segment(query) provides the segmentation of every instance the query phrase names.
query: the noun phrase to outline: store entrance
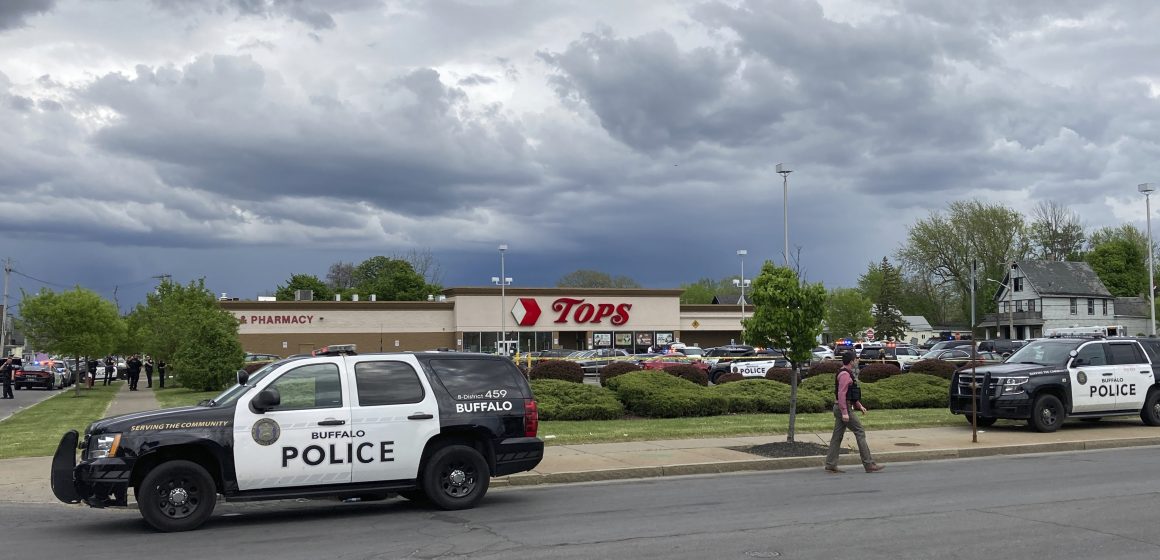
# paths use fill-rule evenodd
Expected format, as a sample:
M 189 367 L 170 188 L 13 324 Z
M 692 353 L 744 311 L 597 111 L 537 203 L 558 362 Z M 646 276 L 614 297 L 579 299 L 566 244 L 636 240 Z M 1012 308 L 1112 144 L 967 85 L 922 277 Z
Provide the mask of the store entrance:
M 588 349 L 587 338 L 587 333 L 582 330 L 577 332 L 560 332 L 559 337 L 560 347 L 563 349 L 580 350 L 584 350 Z

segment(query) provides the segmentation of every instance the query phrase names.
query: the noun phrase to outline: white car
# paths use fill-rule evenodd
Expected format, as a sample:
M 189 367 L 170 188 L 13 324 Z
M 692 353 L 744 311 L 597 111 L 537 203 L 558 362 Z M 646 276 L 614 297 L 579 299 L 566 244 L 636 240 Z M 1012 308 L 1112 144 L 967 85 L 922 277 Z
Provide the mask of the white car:
M 908 371 L 913 364 L 922 359 L 922 352 L 912 347 L 904 346 L 898 346 L 894 352 L 896 358 L 902 371 Z
M 764 379 L 768 370 L 776 368 L 787 368 L 791 367 L 790 362 L 783 358 L 778 359 L 745 361 L 735 361 L 730 364 L 730 373 L 740 373 L 744 378 Z
M 824 346 L 816 346 L 812 351 L 813 356 L 814 360 L 818 360 L 833 359 L 835 356 L 833 350 L 828 347 Z

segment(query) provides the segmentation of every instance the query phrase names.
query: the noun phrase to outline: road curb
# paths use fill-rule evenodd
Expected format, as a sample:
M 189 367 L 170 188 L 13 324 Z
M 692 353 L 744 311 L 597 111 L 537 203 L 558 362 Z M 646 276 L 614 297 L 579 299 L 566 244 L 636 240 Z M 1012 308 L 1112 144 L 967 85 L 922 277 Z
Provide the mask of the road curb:
M 654 478 L 692 475 L 818 468 L 823 467 L 824 457 L 820 456 L 752 459 L 732 461 L 671 465 L 656 467 L 635 467 L 552 473 L 523 473 L 492 479 L 491 487 L 521 487 L 541 485 Z M 1057 442 L 989 447 L 877 452 L 876 457 L 884 462 L 906 462 L 973 458 L 1014 455 L 1109 449 L 1160 445 L 1160 436 L 1091 441 Z M 840 463 L 844 465 L 859 465 L 858 455 L 854 454 L 843 455 Z

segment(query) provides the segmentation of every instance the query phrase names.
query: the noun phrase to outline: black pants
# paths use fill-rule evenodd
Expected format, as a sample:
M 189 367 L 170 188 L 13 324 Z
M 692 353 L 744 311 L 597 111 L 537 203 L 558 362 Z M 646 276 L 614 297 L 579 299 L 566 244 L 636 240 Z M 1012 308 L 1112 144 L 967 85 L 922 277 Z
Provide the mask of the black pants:
M 128 374 L 128 378 L 129 386 L 130 390 L 137 390 L 137 386 L 140 378 L 140 371 L 138 370 L 136 371 L 130 370 Z
M 145 375 L 147 383 L 147 388 L 152 387 L 153 372 L 152 369 L 147 368 L 145 371 Z
M 158 368 L 158 379 L 160 389 L 165 387 L 165 377 L 166 375 L 165 368 Z
M 3 393 L 2 398 L 14 398 L 11 378 L 7 376 L 2 378 L 3 389 Z
M 104 385 L 109 385 L 113 377 L 114 368 L 110 366 L 105 368 Z

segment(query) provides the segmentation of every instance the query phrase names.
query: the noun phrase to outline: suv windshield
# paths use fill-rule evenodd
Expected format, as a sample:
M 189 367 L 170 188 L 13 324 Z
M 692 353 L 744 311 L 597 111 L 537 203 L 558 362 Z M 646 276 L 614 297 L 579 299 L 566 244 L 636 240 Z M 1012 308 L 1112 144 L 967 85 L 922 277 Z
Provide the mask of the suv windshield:
M 1065 366 L 1070 357 L 1069 352 L 1087 340 L 1078 339 L 1049 339 L 1047 340 L 1037 340 L 1029 343 L 1009 357 L 1006 363 L 1020 363 L 1046 365 L 1054 365 Z
M 252 387 L 259 381 L 279 366 L 287 362 L 289 360 L 280 360 L 266 365 L 249 376 L 248 380 L 246 385 L 235 385 L 226 390 L 213 399 L 208 401 L 202 401 L 199 405 L 203 403 L 207 406 L 216 406 L 230 404 Z

